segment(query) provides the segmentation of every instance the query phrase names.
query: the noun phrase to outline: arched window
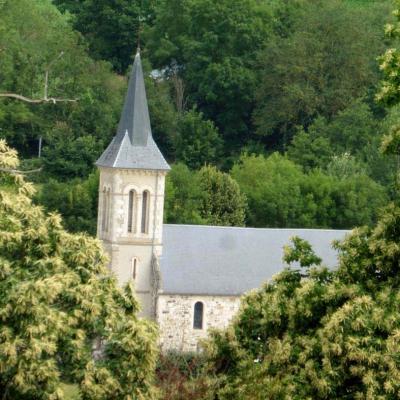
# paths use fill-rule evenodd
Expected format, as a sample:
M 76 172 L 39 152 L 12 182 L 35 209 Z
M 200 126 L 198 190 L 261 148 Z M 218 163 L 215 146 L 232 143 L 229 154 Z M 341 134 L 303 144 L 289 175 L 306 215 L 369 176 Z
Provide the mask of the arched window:
M 137 258 L 135 257 L 133 258 L 132 259 L 132 279 L 135 280 L 136 280 L 137 272 L 137 263 L 138 265 Z
M 104 188 L 102 194 L 102 230 L 103 232 L 106 230 L 106 226 L 107 208 L 107 201 L 106 188 Z
M 135 219 L 136 199 L 136 192 L 132 189 L 129 193 L 128 213 L 128 232 L 135 232 Z
M 106 201 L 105 226 L 105 231 L 108 232 L 109 230 L 110 211 L 110 189 L 107 190 Z
M 203 329 L 203 315 L 204 307 L 202 302 L 196 302 L 194 306 L 194 311 L 193 328 L 196 329 Z
M 141 232 L 144 233 L 148 233 L 148 222 L 149 196 L 150 198 L 148 190 L 143 192 L 142 201 L 142 209 L 141 228 Z

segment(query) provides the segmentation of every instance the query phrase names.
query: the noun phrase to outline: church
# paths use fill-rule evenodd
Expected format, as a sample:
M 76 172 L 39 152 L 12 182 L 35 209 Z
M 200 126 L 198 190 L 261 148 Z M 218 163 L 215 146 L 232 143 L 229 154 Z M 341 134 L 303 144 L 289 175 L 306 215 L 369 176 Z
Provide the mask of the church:
M 337 261 L 337 256 L 331 245 L 332 241 L 343 239 L 348 231 L 313 229 L 272 229 L 163 224 L 165 178 L 170 168 L 157 146 L 152 135 L 140 55 L 137 51 L 129 81 L 126 97 L 116 135 L 96 163 L 100 173 L 98 219 L 97 234 L 110 258 L 110 268 L 121 285 L 132 280 L 142 309 L 141 316 L 158 322 L 160 333 L 160 345 L 162 350 L 197 351 L 199 340 L 206 337 L 208 328 L 225 328 L 239 308 L 241 295 L 260 286 L 283 268 L 283 246 L 288 244 L 291 237 L 298 236 L 310 242 L 316 253 L 327 266 L 334 267 Z

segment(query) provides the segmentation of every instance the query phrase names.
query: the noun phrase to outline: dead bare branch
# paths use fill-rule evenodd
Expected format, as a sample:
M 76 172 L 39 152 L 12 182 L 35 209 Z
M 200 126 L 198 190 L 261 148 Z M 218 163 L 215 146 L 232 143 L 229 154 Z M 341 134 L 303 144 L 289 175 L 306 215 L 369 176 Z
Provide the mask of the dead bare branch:
M 29 98 L 25 96 L 14 93 L 0 93 L 0 97 L 14 98 L 25 102 L 38 104 L 39 103 L 51 103 L 55 104 L 59 102 L 77 102 L 79 99 L 67 99 L 51 97 L 48 97 L 48 86 L 49 74 L 51 66 L 57 61 L 65 54 L 62 50 L 59 55 L 47 65 L 47 69 L 45 70 L 44 89 L 44 97 L 40 99 L 35 99 Z
M 51 98 L 34 99 L 30 98 L 14 93 L 0 93 L 0 97 L 4 97 L 13 98 L 30 103 L 51 103 L 55 104 L 58 102 L 76 102 L 80 99 L 73 99 Z
M 32 173 L 36 173 L 42 171 L 42 168 L 38 168 L 36 169 L 23 171 L 21 170 L 12 169 L 4 168 L 0 168 L 0 172 L 5 172 L 16 175 L 23 175 Z

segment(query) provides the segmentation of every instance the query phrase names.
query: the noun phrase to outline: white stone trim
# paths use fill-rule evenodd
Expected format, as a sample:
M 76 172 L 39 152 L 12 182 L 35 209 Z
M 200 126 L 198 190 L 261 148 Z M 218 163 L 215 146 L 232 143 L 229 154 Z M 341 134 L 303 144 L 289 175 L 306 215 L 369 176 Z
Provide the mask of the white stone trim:
M 123 187 L 122 193 L 118 194 L 124 196 L 124 197 L 129 195 L 129 192 L 132 190 L 136 191 L 138 193 L 141 191 L 140 187 L 135 184 L 130 183 L 123 186 Z M 115 194 L 117 194 L 116 192 Z

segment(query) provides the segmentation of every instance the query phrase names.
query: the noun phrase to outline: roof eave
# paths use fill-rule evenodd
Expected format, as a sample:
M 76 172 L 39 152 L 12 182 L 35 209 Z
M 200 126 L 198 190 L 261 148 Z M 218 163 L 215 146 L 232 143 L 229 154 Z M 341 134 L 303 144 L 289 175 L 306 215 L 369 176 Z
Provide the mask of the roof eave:
M 121 167 L 110 165 L 103 164 L 98 162 L 95 162 L 95 166 L 99 168 L 106 168 L 116 170 L 114 169 L 123 170 L 135 170 L 150 171 L 167 172 L 171 170 L 171 168 L 170 166 L 163 168 L 156 168 L 130 167 Z

